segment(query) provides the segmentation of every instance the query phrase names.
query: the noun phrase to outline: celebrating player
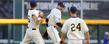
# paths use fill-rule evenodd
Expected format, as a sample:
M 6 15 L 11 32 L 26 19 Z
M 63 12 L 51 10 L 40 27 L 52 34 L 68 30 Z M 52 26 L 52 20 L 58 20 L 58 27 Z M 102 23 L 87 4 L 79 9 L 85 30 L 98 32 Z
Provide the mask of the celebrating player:
M 47 20 L 48 23 L 47 32 L 54 44 L 60 44 L 60 38 L 58 33 L 59 33 L 56 28 L 61 27 L 62 27 L 62 24 L 60 22 L 61 18 L 61 14 L 63 11 L 65 7 L 63 3 L 64 2 L 59 2 L 56 8 L 52 9 L 50 13 L 47 17 L 48 21 Z
M 83 44 L 83 41 L 85 38 L 84 34 L 86 33 L 86 37 L 87 43 L 85 44 L 89 44 L 89 31 L 88 33 L 89 30 L 86 24 L 83 19 L 78 18 L 77 15 L 77 8 L 73 6 L 69 9 L 69 16 L 70 14 L 71 18 L 67 19 L 64 24 L 61 31 L 62 32 L 61 37 L 61 42 L 59 43 L 64 44 L 65 33 L 66 35 L 67 33 L 68 43 L 69 44 Z
M 31 1 L 30 4 L 31 8 L 32 9 L 28 10 L 28 20 L 29 18 L 28 29 L 27 28 L 25 36 L 21 44 L 29 44 L 31 40 L 38 44 L 45 44 L 43 39 L 39 31 L 40 20 L 41 22 L 43 20 L 42 15 L 43 17 L 42 13 L 43 14 L 41 11 L 37 10 L 36 9 L 37 4 L 36 3 L 35 1 Z

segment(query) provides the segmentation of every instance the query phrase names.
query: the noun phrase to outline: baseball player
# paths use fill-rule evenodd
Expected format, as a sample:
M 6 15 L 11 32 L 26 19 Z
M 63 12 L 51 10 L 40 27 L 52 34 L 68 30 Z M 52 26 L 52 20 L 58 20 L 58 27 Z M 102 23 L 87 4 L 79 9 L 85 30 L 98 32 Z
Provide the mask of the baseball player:
M 61 37 L 61 44 L 64 44 L 64 40 L 65 34 L 67 34 L 68 42 L 68 44 L 83 44 L 83 41 L 85 38 L 84 34 L 86 33 L 86 37 L 87 43 L 85 44 L 89 44 L 89 31 L 88 33 L 89 30 L 86 24 L 83 19 L 78 18 L 77 15 L 77 8 L 73 6 L 72 6 L 69 11 L 69 16 L 70 14 L 71 18 L 67 19 L 63 25 L 61 32 L 62 32 Z
M 48 21 L 47 20 L 48 23 L 47 32 L 54 44 L 60 44 L 60 38 L 58 33 L 59 33 L 57 30 L 58 27 L 62 27 L 62 24 L 60 22 L 61 18 L 61 14 L 63 11 L 65 7 L 63 3 L 64 2 L 58 2 L 58 4 L 56 8 L 52 9 L 50 13 L 47 17 Z
M 40 32 L 39 31 L 40 20 L 41 22 L 43 20 L 42 15 L 43 17 L 42 13 L 43 14 L 41 11 L 37 10 L 36 9 L 37 4 L 36 3 L 35 1 L 31 1 L 30 4 L 31 8 L 32 9 L 28 10 L 28 20 L 29 18 L 28 29 L 27 28 L 25 36 L 21 44 L 29 44 L 31 40 L 38 44 L 45 44 Z

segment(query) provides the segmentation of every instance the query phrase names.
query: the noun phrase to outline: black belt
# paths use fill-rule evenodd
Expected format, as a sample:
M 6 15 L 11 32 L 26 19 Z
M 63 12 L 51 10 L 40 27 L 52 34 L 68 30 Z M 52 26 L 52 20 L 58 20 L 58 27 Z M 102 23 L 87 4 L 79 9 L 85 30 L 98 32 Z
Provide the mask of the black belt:
M 36 28 L 32 28 L 32 30 L 36 30 Z

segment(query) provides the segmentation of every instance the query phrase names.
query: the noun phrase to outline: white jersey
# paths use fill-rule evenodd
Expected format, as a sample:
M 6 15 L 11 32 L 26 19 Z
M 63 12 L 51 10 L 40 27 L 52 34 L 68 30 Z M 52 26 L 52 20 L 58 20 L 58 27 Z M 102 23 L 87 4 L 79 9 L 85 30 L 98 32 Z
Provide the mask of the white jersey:
M 79 18 L 68 18 L 70 19 L 66 20 L 63 26 L 61 31 L 64 33 L 67 33 L 67 38 L 70 39 L 85 39 L 84 33 L 89 31 L 89 30 L 85 22 L 83 22 L 85 21 Z
M 60 22 L 61 18 L 61 11 L 59 9 L 55 8 L 53 9 L 52 9 L 50 13 L 47 17 L 49 19 L 48 24 L 49 26 L 53 26 L 57 24 L 56 23 Z
M 28 26 L 30 28 L 39 28 L 39 24 L 38 19 L 36 22 L 33 20 L 32 15 L 36 15 L 34 16 L 38 17 L 40 12 L 39 10 L 33 9 L 34 10 L 29 10 L 28 13 L 28 17 L 29 21 Z

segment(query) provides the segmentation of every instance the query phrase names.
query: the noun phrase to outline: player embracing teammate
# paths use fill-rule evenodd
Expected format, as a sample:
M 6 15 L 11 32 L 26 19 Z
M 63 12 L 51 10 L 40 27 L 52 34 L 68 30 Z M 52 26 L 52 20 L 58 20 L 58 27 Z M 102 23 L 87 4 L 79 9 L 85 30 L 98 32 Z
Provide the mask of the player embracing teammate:
M 43 39 L 39 30 L 40 22 L 43 21 L 43 12 L 42 12 L 38 10 L 36 10 L 37 5 L 35 1 L 31 1 L 30 4 L 31 8 L 32 9 L 28 10 L 28 19 L 29 23 L 28 24 L 28 28 L 27 28 L 25 36 L 23 40 L 20 44 L 28 44 L 32 41 L 36 42 L 34 43 L 37 44 L 45 44 L 45 43 Z
M 48 20 L 47 23 L 48 23 L 47 32 L 49 36 L 53 42 L 55 44 L 60 44 L 61 38 L 60 40 L 59 33 L 57 30 L 58 27 L 62 27 L 62 26 L 61 22 L 60 24 L 61 18 L 62 13 L 65 8 L 64 4 L 62 3 L 64 2 L 58 2 L 58 4 L 56 8 L 52 9 L 49 15 L 48 15 L 46 20 Z
M 61 23 L 60 24 L 62 13 L 63 12 L 65 8 L 65 4 L 64 6 L 63 2 L 58 2 L 57 7 L 51 10 L 50 14 L 48 15 L 46 19 L 48 27 L 47 25 L 47 32 L 49 36 L 53 42 L 53 44 L 65 44 L 64 41 L 65 35 L 67 35 L 68 40 L 68 44 L 83 44 L 83 40 L 85 39 L 85 32 L 86 34 L 86 41 L 87 39 L 86 44 L 90 44 L 89 41 L 89 31 L 88 33 L 89 30 L 86 24 L 83 19 L 78 18 L 77 15 L 77 8 L 73 6 L 69 9 L 68 8 L 69 11 L 68 12 L 71 17 L 72 18 L 67 19 L 63 25 L 63 27 Z M 31 8 L 28 12 L 28 17 L 29 23 L 28 24 L 28 28 L 26 32 L 25 36 L 21 44 L 29 44 L 29 43 L 32 39 L 35 43 L 40 44 L 45 44 L 45 43 L 39 31 L 39 27 L 40 23 L 43 19 L 43 17 L 42 19 L 43 15 L 41 11 L 37 10 L 36 11 L 36 6 L 37 6 L 35 2 L 33 1 L 31 1 L 30 4 Z M 61 31 L 62 33 L 61 32 L 61 37 L 60 39 L 59 32 L 57 30 L 58 27 L 62 27 Z

